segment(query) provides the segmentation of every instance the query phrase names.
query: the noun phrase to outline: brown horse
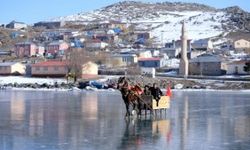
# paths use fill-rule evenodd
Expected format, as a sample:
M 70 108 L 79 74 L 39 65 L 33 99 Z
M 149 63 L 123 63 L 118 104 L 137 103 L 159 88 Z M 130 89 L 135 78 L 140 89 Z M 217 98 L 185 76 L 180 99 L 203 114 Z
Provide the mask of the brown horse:
M 122 95 L 122 97 L 124 101 L 126 108 L 126 116 L 131 116 L 130 107 L 132 107 L 134 111 L 135 110 L 137 111 L 137 115 L 141 115 L 140 98 L 141 100 L 140 96 L 142 92 L 142 90 L 139 85 L 131 86 L 130 87 L 128 79 L 124 77 L 120 77 L 118 80 L 117 88 L 119 89 Z

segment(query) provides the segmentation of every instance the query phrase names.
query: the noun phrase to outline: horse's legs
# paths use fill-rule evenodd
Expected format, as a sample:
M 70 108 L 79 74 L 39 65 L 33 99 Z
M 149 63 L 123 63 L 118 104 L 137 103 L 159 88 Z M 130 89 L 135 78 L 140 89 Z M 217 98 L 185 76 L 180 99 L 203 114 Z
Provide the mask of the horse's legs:
M 137 115 L 141 116 L 141 111 L 142 109 L 140 101 L 138 101 L 137 106 L 138 104 L 137 110 L 138 108 L 138 112 Z
M 126 103 L 126 116 L 130 116 L 129 107 L 129 103 Z
M 136 111 L 136 115 L 138 112 L 137 107 L 137 103 L 135 102 L 133 102 L 133 107 L 132 111 Z M 132 115 L 134 115 L 133 113 Z

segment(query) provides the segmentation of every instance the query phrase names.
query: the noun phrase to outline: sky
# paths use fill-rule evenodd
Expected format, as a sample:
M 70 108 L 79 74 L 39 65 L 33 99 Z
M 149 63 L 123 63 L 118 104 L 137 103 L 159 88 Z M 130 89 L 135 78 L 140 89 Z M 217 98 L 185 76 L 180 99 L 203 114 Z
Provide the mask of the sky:
M 81 12 L 86 12 L 104 7 L 111 4 L 121 1 L 122 0 L 4 0 L 1 2 L 0 17 L 0 24 L 4 24 L 8 23 L 13 20 L 23 22 L 30 24 L 40 21 L 48 20 L 57 17 L 61 16 L 65 16 L 75 14 Z M 223 8 L 236 5 L 249 12 L 250 12 L 250 0 L 139 0 L 145 2 L 162 2 L 166 1 L 173 2 L 179 1 L 184 2 L 194 2 L 204 4 L 218 8 Z

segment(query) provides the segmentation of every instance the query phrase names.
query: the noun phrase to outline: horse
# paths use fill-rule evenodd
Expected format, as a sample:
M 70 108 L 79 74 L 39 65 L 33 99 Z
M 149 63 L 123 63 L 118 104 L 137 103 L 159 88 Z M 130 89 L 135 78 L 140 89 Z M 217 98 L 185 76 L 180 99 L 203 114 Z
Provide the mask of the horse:
M 126 107 L 126 116 L 130 116 L 131 114 L 129 110 L 131 105 L 134 108 L 132 109 L 137 111 L 137 115 L 141 115 L 141 110 L 140 103 L 141 105 L 140 100 L 141 100 L 140 95 L 142 94 L 142 90 L 139 85 L 137 85 L 133 86 L 129 85 L 129 83 L 128 79 L 124 77 L 120 77 L 118 80 L 117 87 L 120 91 L 122 95 L 122 97 Z

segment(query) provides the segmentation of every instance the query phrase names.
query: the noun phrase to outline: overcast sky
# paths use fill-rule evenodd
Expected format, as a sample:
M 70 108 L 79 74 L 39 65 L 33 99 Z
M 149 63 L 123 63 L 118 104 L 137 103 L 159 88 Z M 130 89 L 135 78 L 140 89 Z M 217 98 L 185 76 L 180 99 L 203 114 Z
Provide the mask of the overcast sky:
M 120 1 L 121 0 L 4 0 L 1 2 L 0 17 L 0 23 L 7 23 L 13 20 L 25 22 L 31 24 L 39 21 L 46 20 L 60 16 L 64 16 L 73 14 L 81 12 L 85 12 L 103 7 Z M 184 2 L 193 2 L 205 4 L 218 8 L 224 8 L 230 6 L 236 5 L 249 12 L 250 12 L 250 0 L 178 0 Z M 143 2 L 163 2 L 167 0 L 165 0 L 140 0 Z M 168 0 L 173 2 L 177 0 Z

